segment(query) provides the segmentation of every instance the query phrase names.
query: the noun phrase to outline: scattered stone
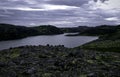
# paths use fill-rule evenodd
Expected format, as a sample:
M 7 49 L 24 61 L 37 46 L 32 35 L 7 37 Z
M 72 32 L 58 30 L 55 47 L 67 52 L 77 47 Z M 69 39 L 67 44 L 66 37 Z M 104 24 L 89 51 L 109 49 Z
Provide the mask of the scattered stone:
M 7 64 L 3 62 L 0 62 L 0 67 L 5 67 Z
M 28 75 L 29 74 L 34 74 L 36 71 L 37 70 L 33 67 L 27 70 Z
M 73 49 L 65 48 L 65 47 L 61 45 L 57 46 L 49 46 L 51 45 L 44 46 L 38 45 L 40 46 L 24 46 L 10 49 L 2 51 L 0 51 L 0 77 L 105 77 L 103 76 L 112 77 L 120 77 L 120 73 L 119 75 L 120 69 L 120 55 L 119 53 L 109 52 L 101 52 L 85 50 L 77 49 Z M 13 51 L 15 54 L 12 56 L 15 56 L 14 58 L 9 58 L 9 57 Z M 16 51 L 19 52 L 19 56 L 16 56 L 16 55 Z

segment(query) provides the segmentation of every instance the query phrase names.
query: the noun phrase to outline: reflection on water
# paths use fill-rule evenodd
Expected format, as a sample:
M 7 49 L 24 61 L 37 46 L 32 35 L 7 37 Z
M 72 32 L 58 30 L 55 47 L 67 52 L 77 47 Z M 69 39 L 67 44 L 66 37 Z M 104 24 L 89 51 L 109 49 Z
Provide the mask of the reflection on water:
M 37 36 L 29 37 L 22 39 L 17 40 L 3 41 L 0 42 L 0 50 L 5 49 L 12 47 L 15 47 L 27 45 L 44 45 L 48 44 L 53 45 L 65 45 L 63 46 L 68 47 L 72 48 L 78 46 L 79 46 L 86 43 L 96 39 L 99 37 L 85 36 L 76 36 L 74 37 L 75 36 L 72 37 L 63 36 L 67 34 L 62 34 L 60 35 L 47 35 Z

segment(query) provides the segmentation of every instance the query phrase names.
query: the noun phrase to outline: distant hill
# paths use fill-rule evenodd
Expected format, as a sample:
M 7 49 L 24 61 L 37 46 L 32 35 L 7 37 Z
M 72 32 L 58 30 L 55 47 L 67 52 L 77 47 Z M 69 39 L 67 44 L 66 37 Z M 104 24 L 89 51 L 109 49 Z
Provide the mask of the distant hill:
M 82 36 L 80 35 L 89 36 L 98 36 L 102 39 L 107 39 L 105 38 L 114 39 L 118 39 L 116 38 L 120 39 L 120 25 L 116 25 L 112 26 L 108 25 L 103 25 L 94 27 L 81 26 L 77 27 L 65 28 L 61 28 L 62 31 L 70 33 L 73 32 L 78 32 L 78 34 L 71 34 L 73 35 L 69 34 L 68 36 Z
M 105 39 L 110 40 L 116 40 L 120 39 L 120 26 L 116 26 L 116 28 L 114 32 L 107 34 L 103 34 L 105 35 L 100 36 L 100 39 L 107 40 Z
M 71 33 L 78 32 L 82 32 L 87 29 L 91 27 L 84 26 L 80 26 L 78 27 L 71 27 L 61 28 L 62 31 L 66 33 Z
M 118 26 L 113 26 L 101 25 L 103 26 L 92 27 L 88 28 L 82 32 L 78 33 L 81 35 L 91 35 L 96 36 L 101 35 L 110 34 L 116 32 L 118 28 Z
M 0 41 L 3 40 L 10 40 L 22 38 L 29 36 L 42 35 L 46 35 L 59 34 L 63 33 L 60 29 L 51 25 L 47 26 L 49 25 L 40 26 L 36 27 L 30 27 L 20 26 L 8 24 L 0 24 Z
M 119 36 L 120 30 L 120 26 L 118 25 L 111 26 L 109 25 L 102 25 L 100 26 L 93 27 L 81 26 L 77 27 L 65 28 L 61 28 L 62 31 L 65 32 L 69 33 L 74 32 L 78 32 L 78 34 L 69 34 L 66 36 L 82 36 L 80 35 L 89 36 L 98 36 L 103 39 L 104 37 L 104 39 L 110 37 L 112 40 L 112 38 L 115 39 L 120 38 L 120 34 Z
M 29 36 L 38 35 L 38 31 L 34 30 L 34 29 L 22 26 L 17 26 L 9 24 L 0 24 L 0 40 L 8 40 L 17 39 Z
M 47 35 L 58 34 L 62 34 L 63 32 L 63 31 L 56 27 L 51 25 L 40 25 L 42 26 L 32 27 L 32 28 L 36 30 L 42 35 Z
M 87 30 L 82 33 L 79 34 L 86 35 L 94 35 L 99 36 L 99 39 L 96 40 L 81 46 L 80 47 L 80 48 L 85 49 L 91 50 L 104 51 L 119 52 L 120 52 L 120 26 L 119 25 L 117 26 L 101 26 L 93 28 Z

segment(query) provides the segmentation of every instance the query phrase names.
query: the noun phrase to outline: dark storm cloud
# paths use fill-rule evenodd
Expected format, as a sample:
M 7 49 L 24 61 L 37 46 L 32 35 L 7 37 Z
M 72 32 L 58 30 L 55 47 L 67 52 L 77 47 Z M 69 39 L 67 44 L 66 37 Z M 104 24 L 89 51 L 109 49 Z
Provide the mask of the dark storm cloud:
M 120 13 L 119 3 L 120 1 L 118 0 L 116 0 L 116 2 L 113 0 L 0 0 L 0 23 L 6 23 L 22 25 L 30 26 L 31 25 L 35 25 L 50 24 L 58 26 L 71 26 L 88 25 L 92 25 L 90 26 L 105 24 L 120 24 L 120 17 L 119 13 Z
M 75 1 L 71 0 L 52 0 L 48 2 L 52 4 L 63 5 L 76 6 L 80 6 L 87 3 L 89 0 L 73 0 Z
M 100 0 L 102 2 L 109 1 L 107 0 Z M 98 0 L 94 0 L 95 2 L 100 1 Z

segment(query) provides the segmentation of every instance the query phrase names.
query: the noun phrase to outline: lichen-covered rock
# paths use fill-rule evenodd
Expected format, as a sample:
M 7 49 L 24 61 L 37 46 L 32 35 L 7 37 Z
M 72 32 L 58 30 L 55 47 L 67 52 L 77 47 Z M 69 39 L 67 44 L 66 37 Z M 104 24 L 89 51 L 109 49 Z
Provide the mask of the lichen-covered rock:
M 75 49 L 65 48 L 65 47 L 60 45 L 58 46 L 52 46 L 48 45 L 46 46 L 25 46 L 13 48 L 1 51 L 0 52 L 0 77 L 107 77 L 119 77 L 120 75 L 120 55 L 119 53 L 111 52 L 102 52 L 92 51 L 80 49 Z

